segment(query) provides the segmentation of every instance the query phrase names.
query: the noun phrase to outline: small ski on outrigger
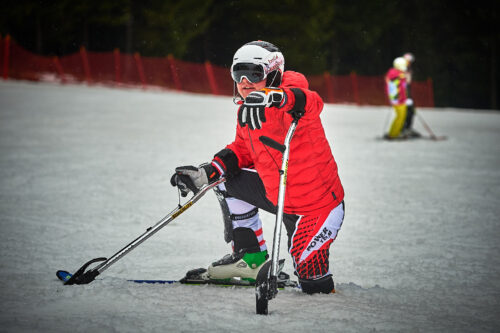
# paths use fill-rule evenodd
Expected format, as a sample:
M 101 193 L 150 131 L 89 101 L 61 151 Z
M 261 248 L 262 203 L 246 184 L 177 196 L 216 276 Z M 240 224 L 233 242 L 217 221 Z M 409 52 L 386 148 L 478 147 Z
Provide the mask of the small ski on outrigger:
M 179 204 L 175 209 L 159 221 L 153 226 L 148 228 L 145 232 L 109 258 L 101 257 L 92 259 L 80 267 L 75 273 L 71 274 L 69 272 L 61 270 L 57 271 L 56 275 L 65 285 L 84 284 L 88 284 L 95 280 L 96 277 L 108 268 L 142 243 L 176 218 L 189 208 L 203 196 L 206 192 L 225 181 L 225 178 L 221 178 L 215 182 L 204 187 L 198 190 L 193 189 L 194 195 L 183 205 Z M 88 268 L 93 264 L 97 263 L 100 262 L 96 267 Z

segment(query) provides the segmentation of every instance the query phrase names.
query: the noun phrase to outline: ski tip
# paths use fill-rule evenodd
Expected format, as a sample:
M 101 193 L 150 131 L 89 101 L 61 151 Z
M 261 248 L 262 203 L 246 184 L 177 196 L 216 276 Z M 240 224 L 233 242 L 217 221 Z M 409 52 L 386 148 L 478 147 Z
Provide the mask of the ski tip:
M 72 274 L 66 271 L 60 270 L 59 269 L 56 273 L 56 275 L 60 281 L 67 282 L 72 276 Z

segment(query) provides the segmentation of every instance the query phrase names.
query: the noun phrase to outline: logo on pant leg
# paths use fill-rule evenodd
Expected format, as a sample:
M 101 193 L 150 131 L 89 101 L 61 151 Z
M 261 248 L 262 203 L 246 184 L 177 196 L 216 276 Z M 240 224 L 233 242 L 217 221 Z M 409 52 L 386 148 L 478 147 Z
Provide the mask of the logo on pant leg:
M 322 223 L 318 230 L 308 241 L 307 245 L 302 242 L 298 242 L 299 249 L 295 250 L 292 249 L 295 260 L 295 264 L 299 264 L 308 258 L 311 254 L 325 246 L 325 247 L 336 238 L 338 230 L 339 230 L 342 224 L 344 214 L 343 211 L 343 203 L 334 208 Z M 300 238 L 307 237 L 310 229 L 306 228 Z M 319 223 L 319 216 L 318 221 L 313 224 Z
M 317 234 L 312 238 L 307 247 L 302 253 L 300 257 L 299 263 L 307 259 L 307 257 L 313 253 L 313 252 L 318 250 L 322 247 L 324 243 L 330 240 L 334 234 L 332 230 L 328 229 L 327 227 L 323 227 L 323 229 Z
M 320 233 L 313 238 L 306 250 L 306 251 L 310 251 L 315 248 L 319 244 L 318 248 L 326 241 L 332 236 L 333 232 L 325 227 L 324 227 Z

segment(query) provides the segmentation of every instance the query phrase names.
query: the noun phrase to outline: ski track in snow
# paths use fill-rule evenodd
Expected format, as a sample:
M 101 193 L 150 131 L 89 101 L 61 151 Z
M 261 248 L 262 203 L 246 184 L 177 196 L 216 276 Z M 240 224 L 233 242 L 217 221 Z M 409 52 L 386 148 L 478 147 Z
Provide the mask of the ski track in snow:
M 403 142 L 388 142 L 377 140 L 389 122 L 390 107 L 326 105 L 321 117 L 337 162 L 346 193 L 346 215 L 343 227 L 331 249 L 331 263 L 337 294 L 307 296 L 296 290 L 283 290 L 269 304 L 269 316 L 255 316 L 254 288 L 225 288 L 210 286 L 157 285 L 133 284 L 125 279 L 179 279 L 189 269 L 206 266 L 231 250 L 223 240 L 223 225 L 217 200 L 211 192 L 181 216 L 104 272 L 90 285 L 64 286 L 55 278 L 56 269 L 74 271 L 91 258 L 114 254 L 175 208 L 178 202 L 177 191 L 168 183 L 175 166 L 204 163 L 233 139 L 236 117 L 231 98 L 135 89 L 113 89 L 107 87 L 0 81 L 0 254 L 0 332 L 63 332 L 67 331 L 142 332 L 474 332 L 500 331 L 500 113 L 472 110 L 416 108 L 437 135 L 448 135 L 447 141 L 418 140 Z M 266 242 L 271 248 L 274 216 L 262 212 Z M 279 250 L 287 272 L 293 271 L 284 236 Z M 426 134 L 419 119 L 415 117 L 414 128 Z

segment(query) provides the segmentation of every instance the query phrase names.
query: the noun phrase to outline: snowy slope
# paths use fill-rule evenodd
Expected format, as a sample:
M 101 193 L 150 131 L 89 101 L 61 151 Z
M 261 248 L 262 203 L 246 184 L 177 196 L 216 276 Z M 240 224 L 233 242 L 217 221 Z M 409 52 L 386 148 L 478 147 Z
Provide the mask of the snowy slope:
M 177 192 L 168 182 L 175 166 L 205 162 L 234 138 L 235 110 L 230 98 L 177 93 L 0 81 L 0 301 L 0 332 L 64 332 L 68 331 L 143 332 L 393 332 L 487 332 L 500 331 L 500 114 L 496 112 L 418 109 L 435 132 L 450 137 L 445 141 L 384 142 L 375 138 L 381 135 L 391 112 L 388 107 L 326 106 L 322 117 L 346 191 L 346 216 L 343 227 L 332 248 L 331 266 L 336 284 L 337 294 L 308 296 L 293 290 L 282 291 L 269 303 L 270 316 L 255 316 L 254 289 L 226 289 L 208 286 L 138 285 L 124 281 L 128 278 L 180 278 L 188 269 L 206 266 L 231 250 L 223 241 L 223 226 L 216 198 L 211 192 L 184 214 L 103 273 L 97 280 L 86 286 L 64 286 L 55 278 L 56 269 L 73 271 L 86 261 L 99 256 L 111 256 L 175 208 L 178 202 Z M 263 212 L 266 239 L 271 245 L 274 217 Z M 280 255 L 286 259 L 286 271 L 292 272 L 290 257 L 283 246 Z M 415 129 L 426 132 L 416 118 Z

